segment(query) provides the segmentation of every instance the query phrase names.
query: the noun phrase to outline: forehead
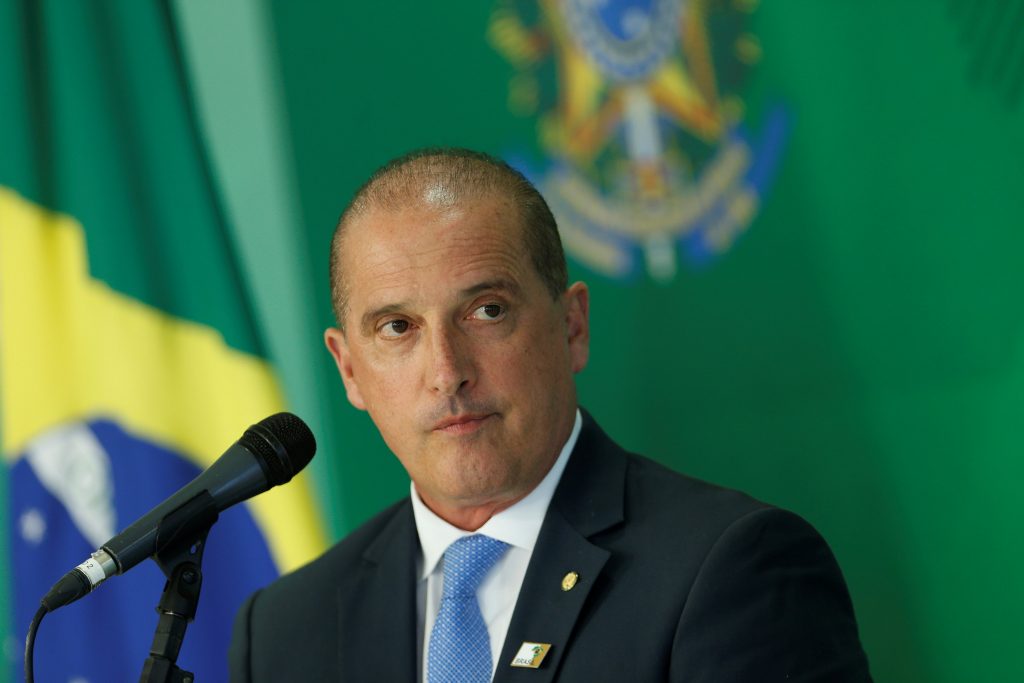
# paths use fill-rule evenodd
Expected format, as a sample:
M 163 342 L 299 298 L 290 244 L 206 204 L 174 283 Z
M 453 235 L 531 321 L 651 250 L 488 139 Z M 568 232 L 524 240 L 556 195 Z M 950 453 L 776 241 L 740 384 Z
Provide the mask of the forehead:
M 533 275 L 523 238 L 521 221 L 515 207 L 510 201 L 499 198 L 482 198 L 442 206 L 420 201 L 396 208 L 375 207 L 356 218 L 347 226 L 341 254 L 350 308 L 362 305 L 381 305 L 380 299 L 401 295 L 406 298 L 415 294 L 436 296 L 440 293 L 459 290 L 473 284 L 473 279 L 498 277 L 518 282 Z

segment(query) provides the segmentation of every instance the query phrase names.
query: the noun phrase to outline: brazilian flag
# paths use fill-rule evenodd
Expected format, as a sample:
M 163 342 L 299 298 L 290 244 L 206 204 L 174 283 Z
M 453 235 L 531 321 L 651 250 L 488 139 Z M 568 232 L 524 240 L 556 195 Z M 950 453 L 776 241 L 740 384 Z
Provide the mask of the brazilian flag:
M 270 362 L 246 278 L 245 264 L 210 161 L 172 10 L 165 2 L 4 2 L 0 3 L 0 355 L 0 424 L 4 462 L 4 562 L 0 563 L 0 607 L 7 657 L 0 678 L 21 679 L 20 645 L 39 600 L 53 582 L 126 525 L 192 479 L 255 422 L 285 408 L 281 381 Z M 226 648 L 234 612 L 248 593 L 322 551 L 326 542 L 306 480 L 302 477 L 223 514 L 209 536 L 205 560 L 203 598 L 178 663 L 206 680 L 226 680 Z M 115 681 L 136 677 L 148 652 L 164 578 L 154 563 L 146 563 L 82 600 L 45 618 L 34 653 L 38 680 Z

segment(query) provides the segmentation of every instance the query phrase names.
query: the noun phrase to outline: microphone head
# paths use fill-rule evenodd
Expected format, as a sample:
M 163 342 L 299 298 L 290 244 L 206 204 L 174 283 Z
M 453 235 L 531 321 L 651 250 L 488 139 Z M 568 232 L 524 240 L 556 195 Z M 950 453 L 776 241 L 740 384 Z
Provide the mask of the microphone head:
M 256 456 L 267 477 L 270 487 L 286 483 L 309 463 L 316 451 L 316 442 L 313 434 L 307 425 L 295 415 L 287 412 L 282 412 L 268 417 L 246 430 L 238 443 L 246 448 Z

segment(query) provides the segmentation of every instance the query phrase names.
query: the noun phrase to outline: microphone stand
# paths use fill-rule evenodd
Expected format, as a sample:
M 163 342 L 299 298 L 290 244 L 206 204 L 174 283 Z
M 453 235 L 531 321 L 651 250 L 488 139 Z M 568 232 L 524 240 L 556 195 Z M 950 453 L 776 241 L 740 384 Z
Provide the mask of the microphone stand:
M 180 669 L 176 664 L 188 624 L 194 619 L 197 610 L 202 581 L 201 563 L 208 533 L 218 517 L 215 501 L 208 491 L 204 491 L 160 521 L 157 536 L 155 560 L 167 578 L 157 609 L 159 617 L 149 655 L 144 664 L 139 683 L 194 683 L 195 674 Z

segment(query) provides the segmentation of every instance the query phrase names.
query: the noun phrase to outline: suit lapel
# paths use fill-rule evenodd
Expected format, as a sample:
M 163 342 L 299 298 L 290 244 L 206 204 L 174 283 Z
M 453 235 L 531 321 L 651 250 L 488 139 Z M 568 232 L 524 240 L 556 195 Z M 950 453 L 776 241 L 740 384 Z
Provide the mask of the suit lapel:
M 399 681 L 415 681 L 417 672 L 416 619 L 416 584 L 415 568 L 417 563 L 418 542 L 410 503 L 406 501 L 378 537 L 365 551 L 359 579 L 351 592 L 339 594 L 339 621 L 343 625 L 338 649 L 340 681 L 366 680 L 368 676 L 376 680 Z
M 622 522 L 623 514 L 626 462 L 619 449 L 584 411 L 584 425 L 547 513 L 522 586 L 495 674 L 494 683 L 521 681 L 540 683 L 554 680 L 578 619 L 585 605 L 600 599 L 595 584 L 611 553 L 588 540 L 593 536 Z M 511 663 L 523 642 L 549 643 L 552 647 L 539 669 L 512 668 Z M 568 590 L 563 590 L 562 579 L 571 571 L 578 575 L 577 583 Z

